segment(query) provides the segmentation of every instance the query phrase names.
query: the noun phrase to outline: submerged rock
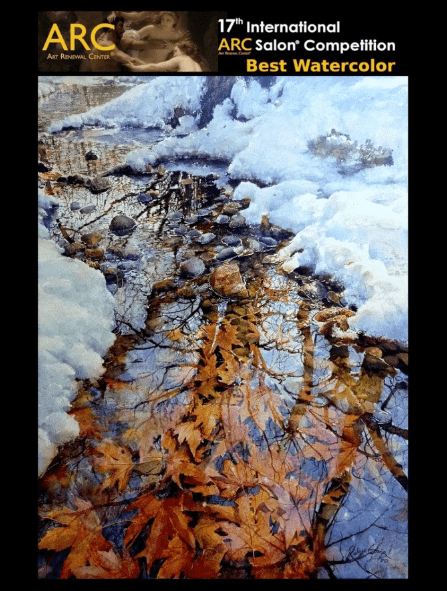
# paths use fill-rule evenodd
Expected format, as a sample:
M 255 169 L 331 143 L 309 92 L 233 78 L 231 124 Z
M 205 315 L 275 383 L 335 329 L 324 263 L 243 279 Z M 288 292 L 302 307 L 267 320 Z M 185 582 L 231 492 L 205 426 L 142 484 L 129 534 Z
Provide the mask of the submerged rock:
M 208 233 L 202 234 L 198 239 L 197 241 L 201 244 L 204 245 L 208 244 L 213 241 L 216 236 L 214 233 L 210 232 Z
M 76 242 L 69 244 L 66 249 L 66 252 L 68 256 L 73 256 L 80 252 L 83 252 L 85 249 L 85 245 L 79 242 Z
M 97 247 L 102 238 L 102 237 L 101 233 L 95 232 L 90 232 L 92 233 L 88 233 L 81 235 L 81 241 L 89 248 L 93 248 Z
M 188 230 L 187 226 L 181 224 L 176 227 L 174 227 L 173 232 L 175 235 L 180 236 L 184 235 L 186 234 Z
M 226 204 L 225 204 L 222 210 L 222 213 L 226 215 L 233 215 L 238 213 L 238 212 L 241 208 L 241 204 L 238 202 L 230 202 Z
M 124 215 L 116 215 L 112 220 L 109 227 L 110 231 L 117 235 L 124 235 L 129 233 L 133 231 L 136 226 L 136 222 L 131 218 Z
M 193 257 L 181 263 L 180 268 L 180 272 L 182 276 L 187 277 L 197 277 L 203 274 L 205 270 L 205 266 L 204 262 L 200 259 L 196 257 Z
M 229 227 L 234 229 L 244 227 L 246 224 L 246 218 L 240 214 L 237 214 L 231 218 L 231 220 L 229 223 Z
M 187 236 L 190 238 L 198 238 L 201 236 L 201 232 L 199 230 L 195 229 L 194 229 L 187 232 Z
M 102 260 L 104 257 L 104 250 L 100 248 L 87 248 L 85 251 L 85 256 L 93 260 Z
M 228 246 L 232 247 L 239 246 L 240 246 L 242 242 L 240 238 L 236 236 L 226 236 L 222 238 L 222 242 Z
M 153 197 L 151 194 L 145 193 L 140 193 L 137 198 L 139 202 L 144 204 L 149 203 L 152 201 Z
M 225 297 L 245 298 L 249 295 L 247 289 L 242 279 L 238 265 L 234 262 L 228 262 L 216 268 L 210 276 L 209 283 L 215 292 Z
M 233 248 L 232 247 L 228 247 L 223 249 L 217 254 L 215 258 L 220 261 L 228 259 L 233 257 L 237 254 Z
M 88 183 L 88 185 L 92 193 L 99 193 L 108 190 L 111 186 L 111 181 L 103 177 L 99 176 L 92 179 Z
M 184 218 L 182 211 L 173 211 L 169 213 L 168 213 L 166 217 L 167 220 L 172 221 L 178 221 Z
M 105 264 L 100 267 L 100 269 L 104 276 L 107 284 L 118 283 L 124 276 L 124 275 L 122 270 L 107 264 Z
M 94 205 L 90 205 L 85 207 L 84 206 L 81 210 L 80 208 L 80 213 L 85 214 L 91 213 L 92 212 L 96 210 L 96 206 Z
M 261 236 L 259 239 L 263 244 L 269 247 L 272 247 L 277 246 L 278 242 L 275 239 L 268 236 Z

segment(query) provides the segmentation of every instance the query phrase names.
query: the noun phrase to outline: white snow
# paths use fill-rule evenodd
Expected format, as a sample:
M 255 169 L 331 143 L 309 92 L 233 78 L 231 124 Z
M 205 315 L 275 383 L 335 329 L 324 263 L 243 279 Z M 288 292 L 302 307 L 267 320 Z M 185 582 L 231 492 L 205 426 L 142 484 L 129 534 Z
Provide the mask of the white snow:
M 113 298 L 107 289 L 103 275 L 80 261 L 62 256 L 60 248 L 49 237 L 47 230 L 41 221 L 53 201 L 39 190 L 38 271 L 38 389 L 39 393 L 38 416 L 38 473 L 43 473 L 57 452 L 57 447 L 80 434 L 77 421 L 67 414 L 76 395 L 76 380 L 88 378 L 94 379 L 104 374 L 103 357 L 116 338 L 113 333 L 114 321 Z

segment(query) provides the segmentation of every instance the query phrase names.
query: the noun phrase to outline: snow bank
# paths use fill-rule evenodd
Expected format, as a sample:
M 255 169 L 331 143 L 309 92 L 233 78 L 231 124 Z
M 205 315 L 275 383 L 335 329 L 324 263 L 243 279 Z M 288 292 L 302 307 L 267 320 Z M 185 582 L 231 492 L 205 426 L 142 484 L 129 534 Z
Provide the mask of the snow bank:
M 148 92 L 148 84 L 138 84 L 122 95 L 104 105 L 97 106 L 86 113 L 74 115 L 52 124 L 49 128 L 48 132 L 55 132 L 67 127 L 78 128 L 85 124 L 109 127 L 114 126 L 132 126 L 144 128 L 157 127 L 161 129 L 170 128 L 164 121 L 173 117 L 178 109 L 182 109 L 186 111 L 196 111 L 200 106 L 200 97 L 205 77 L 187 77 L 169 78 L 168 88 L 164 78 L 159 77 L 153 79 L 150 84 L 150 92 Z
M 39 190 L 38 273 L 38 470 L 41 475 L 57 452 L 57 446 L 66 442 L 80 434 L 77 421 L 66 413 L 76 395 L 76 379 L 97 378 L 104 372 L 102 358 L 115 339 L 112 329 L 114 325 L 113 298 L 107 289 L 103 275 L 79 261 L 62 256 L 60 248 L 49 239 L 48 232 L 40 221 L 54 203 Z
M 251 206 L 243 213 L 251 220 L 257 220 L 264 214 L 268 213 L 271 221 L 296 232 L 295 239 L 275 257 L 289 273 L 299 266 L 310 267 L 315 273 L 329 273 L 338 279 L 345 287 L 344 298 L 358 308 L 356 315 L 349 320 L 352 329 L 364 331 L 371 335 L 384 336 L 406 342 L 407 338 L 407 239 L 407 228 L 406 193 L 403 187 L 392 186 L 359 188 L 348 191 L 336 191 L 326 199 L 318 198 L 314 187 L 311 183 L 293 181 L 262 189 L 251 183 L 240 183 L 235 192 L 235 198 L 251 197 Z

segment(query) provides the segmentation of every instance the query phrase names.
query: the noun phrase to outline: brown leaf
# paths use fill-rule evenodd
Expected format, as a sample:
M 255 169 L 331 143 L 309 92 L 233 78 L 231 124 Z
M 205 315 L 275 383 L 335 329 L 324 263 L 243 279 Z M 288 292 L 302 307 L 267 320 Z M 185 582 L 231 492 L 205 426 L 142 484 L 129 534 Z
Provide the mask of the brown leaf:
M 118 486 L 118 491 L 122 492 L 127 486 L 131 473 L 135 468 L 131 453 L 126 449 L 115 444 L 109 441 L 105 441 L 95 449 L 101 454 L 101 457 L 95 458 L 95 467 L 102 473 L 108 473 L 108 474 L 101 486 L 101 490 L 114 487 L 117 482 Z
M 200 431 L 193 422 L 185 422 L 177 426 L 174 431 L 180 444 L 186 441 L 190 449 L 193 456 L 194 457 L 198 446 L 202 443 L 202 437 Z
M 61 578 L 68 578 L 72 575 L 76 575 L 77 569 L 86 566 L 88 561 L 99 551 L 110 550 L 111 544 L 103 537 L 101 523 L 96 513 L 89 502 L 76 499 L 77 511 L 67 508 L 50 511 L 45 517 L 56 521 L 64 526 L 55 528 L 48 531 L 39 543 L 39 548 L 60 551 L 70 547 L 70 552 L 65 560 L 61 573 Z

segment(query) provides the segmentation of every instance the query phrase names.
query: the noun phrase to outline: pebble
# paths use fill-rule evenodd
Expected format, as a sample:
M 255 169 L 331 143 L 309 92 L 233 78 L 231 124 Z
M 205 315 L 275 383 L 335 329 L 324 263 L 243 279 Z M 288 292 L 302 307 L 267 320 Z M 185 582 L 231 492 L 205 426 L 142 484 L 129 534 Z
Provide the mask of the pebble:
M 225 204 L 223 208 L 222 209 L 222 213 L 226 215 L 232 215 L 236 214 L 240 210 L 241 206 L 238 202 L 230 202 L 226 204 Z
M 80 202 L 72 202 L 70 206 L 71 211 L 75 211 L 80 209 L 81 207 L 79 203 Z
M 371 417 L 374 422 L 378 424 L 385 425 L 391 423 L 392 419 L 392 415 L 387 411 L 386 410 L 376 409 Z
M 85 256 L 91 259 L 96 260 L 102 260 L 104 256 L 104 250 L 100 248 L 89 248 L 85 250 Z
M 185 235 L 187 233 L 188 229 L 185 225 L 181 224 L 175 227 L 174 227 L 172 231 L 173 231 L 174 235 L 179 236 Z
M 96 210 L 96 206 L 94 205 L 90 205 L 85 207 L 84 206 L 81 210 L 80 208 L 80 213 L 85 214 L 91 213 L 92 212 Z
M 205 270 L 205 266 L 204 262 L 200 259 L 196 257 L 193 257 L 181 263 L 180 268 L 180 272 L 182 276 L 189 277 L 197 277 L 203 274 Z
M 98 176 L 91 180 L 87 183 L 92 193 L 98 193 L 103 192 L 107 190 L 111 187 L 111 183 L 109 179 L 102 177 Z
M 70 184 L 86 184 L 90 180 L 89 178 L 79 174 L 74 174 L 76 175 L 69 175 L 67 178 L 67 182 Z
M 90 248 L 94 248 L 97 247 L 102 238 L 102 234 L 95 232 L 85 234 L 81 235 L 81 240 L 86 246 Z
M 237 255 L 236 254 L 235 250 L 231 247 L 227 247 L 229 248 L 225 248 L 219 252 L 218 253 L 215 258 L 220 261 L 228 259 L 233 257 Z
M 245 298 L 249 295 L 241 276 L 238 265 L 234 262 L 230 262 L 217 267 L 212 273 L 210 277 L 209 282 L 214 291 L 220 295 L 228 297 Z
M 245 226 L 246 224 L 246 218 L 240 214 L 237 214 L 231 218 L 231 220 L 229 223 L 229 227 L 232 228 L 240 228 Z
M 263 251 L 265 247 L 257 240 L 253 238 L 247 238 L 247 243 L 250 249 L 251 249 L 255 252 L 261 252 Z
M 278 242 L 274 239 L 270 237 L 266 236 L 261 236 L 259 239 L 259 241 L 268 246 L 271 247 L 277 246 Z
M 104 276 L 107 284 L 113 283 L 117 283 L 119 279 L 123 278 L 123 271 L 106 263 L 100 267 L 100 269 Z
M 221 215 L 218 216 L 215 221 L 217 224 L 222 225 L 227 224 L 230 220 L 229 216 L 221 214 Z
M 235 246 L 239 246 L 243 243 L 242 242 L 240 238 L 236 236 L 226 236 L 222 238 L 222 242 L 228 246 L 234 247 Z
M 152 200 L 152 195 L 150 195 L 147 193 L 140 193 L 137 198 L 140 203 L 150 203 Z
M 121 255 L 124 259 L 133 261 L 138 260 L 141 256 L 141 252 L 139 248 L 135 245 L 131 244 L 127 244 L 121 251 Z
M 136 223 L 133 219 L 128 217 L 124 215 L 116 215 L 112 220 L 109 227 L 111 232 L 117 235 L 124 235 L 131 232 L 136 227 Z
M 186 235 L 191 238 L 197 238 L 201 236 L 201 232 L 199 230 L 194 229 L 192 230 L 188 231 Z
M 216 236 L 215 234 L 210 232 L 211 233 L 206 233 L 201 235 L 198 239 L 197 241 L 201 244 L 204 245 L 208 244 L 213 241 Z
M 75 242 L 68 245 L 66 251 L 69 256 L 72 256 L 76 254 L 85 250 L 85 245 L 79 242 Z
M 208 215 L 212 213 L 212 209 L 210 208 L 202 208 L 204 209 L 199 209 L 196 213 L 197 216 L 203 217 Z
M 182 219 L 184 217 L 182 212 L 178 211 L 174 211 L 167 214 L 166 219 L 170 221 L 178 221 Z
M 305 297 L 312 299 L 321 299 L 325 298 L 328 290 L 322 283 L 318 281 L 314 281 L 303 285 L 298 289 L 298 294 Z

